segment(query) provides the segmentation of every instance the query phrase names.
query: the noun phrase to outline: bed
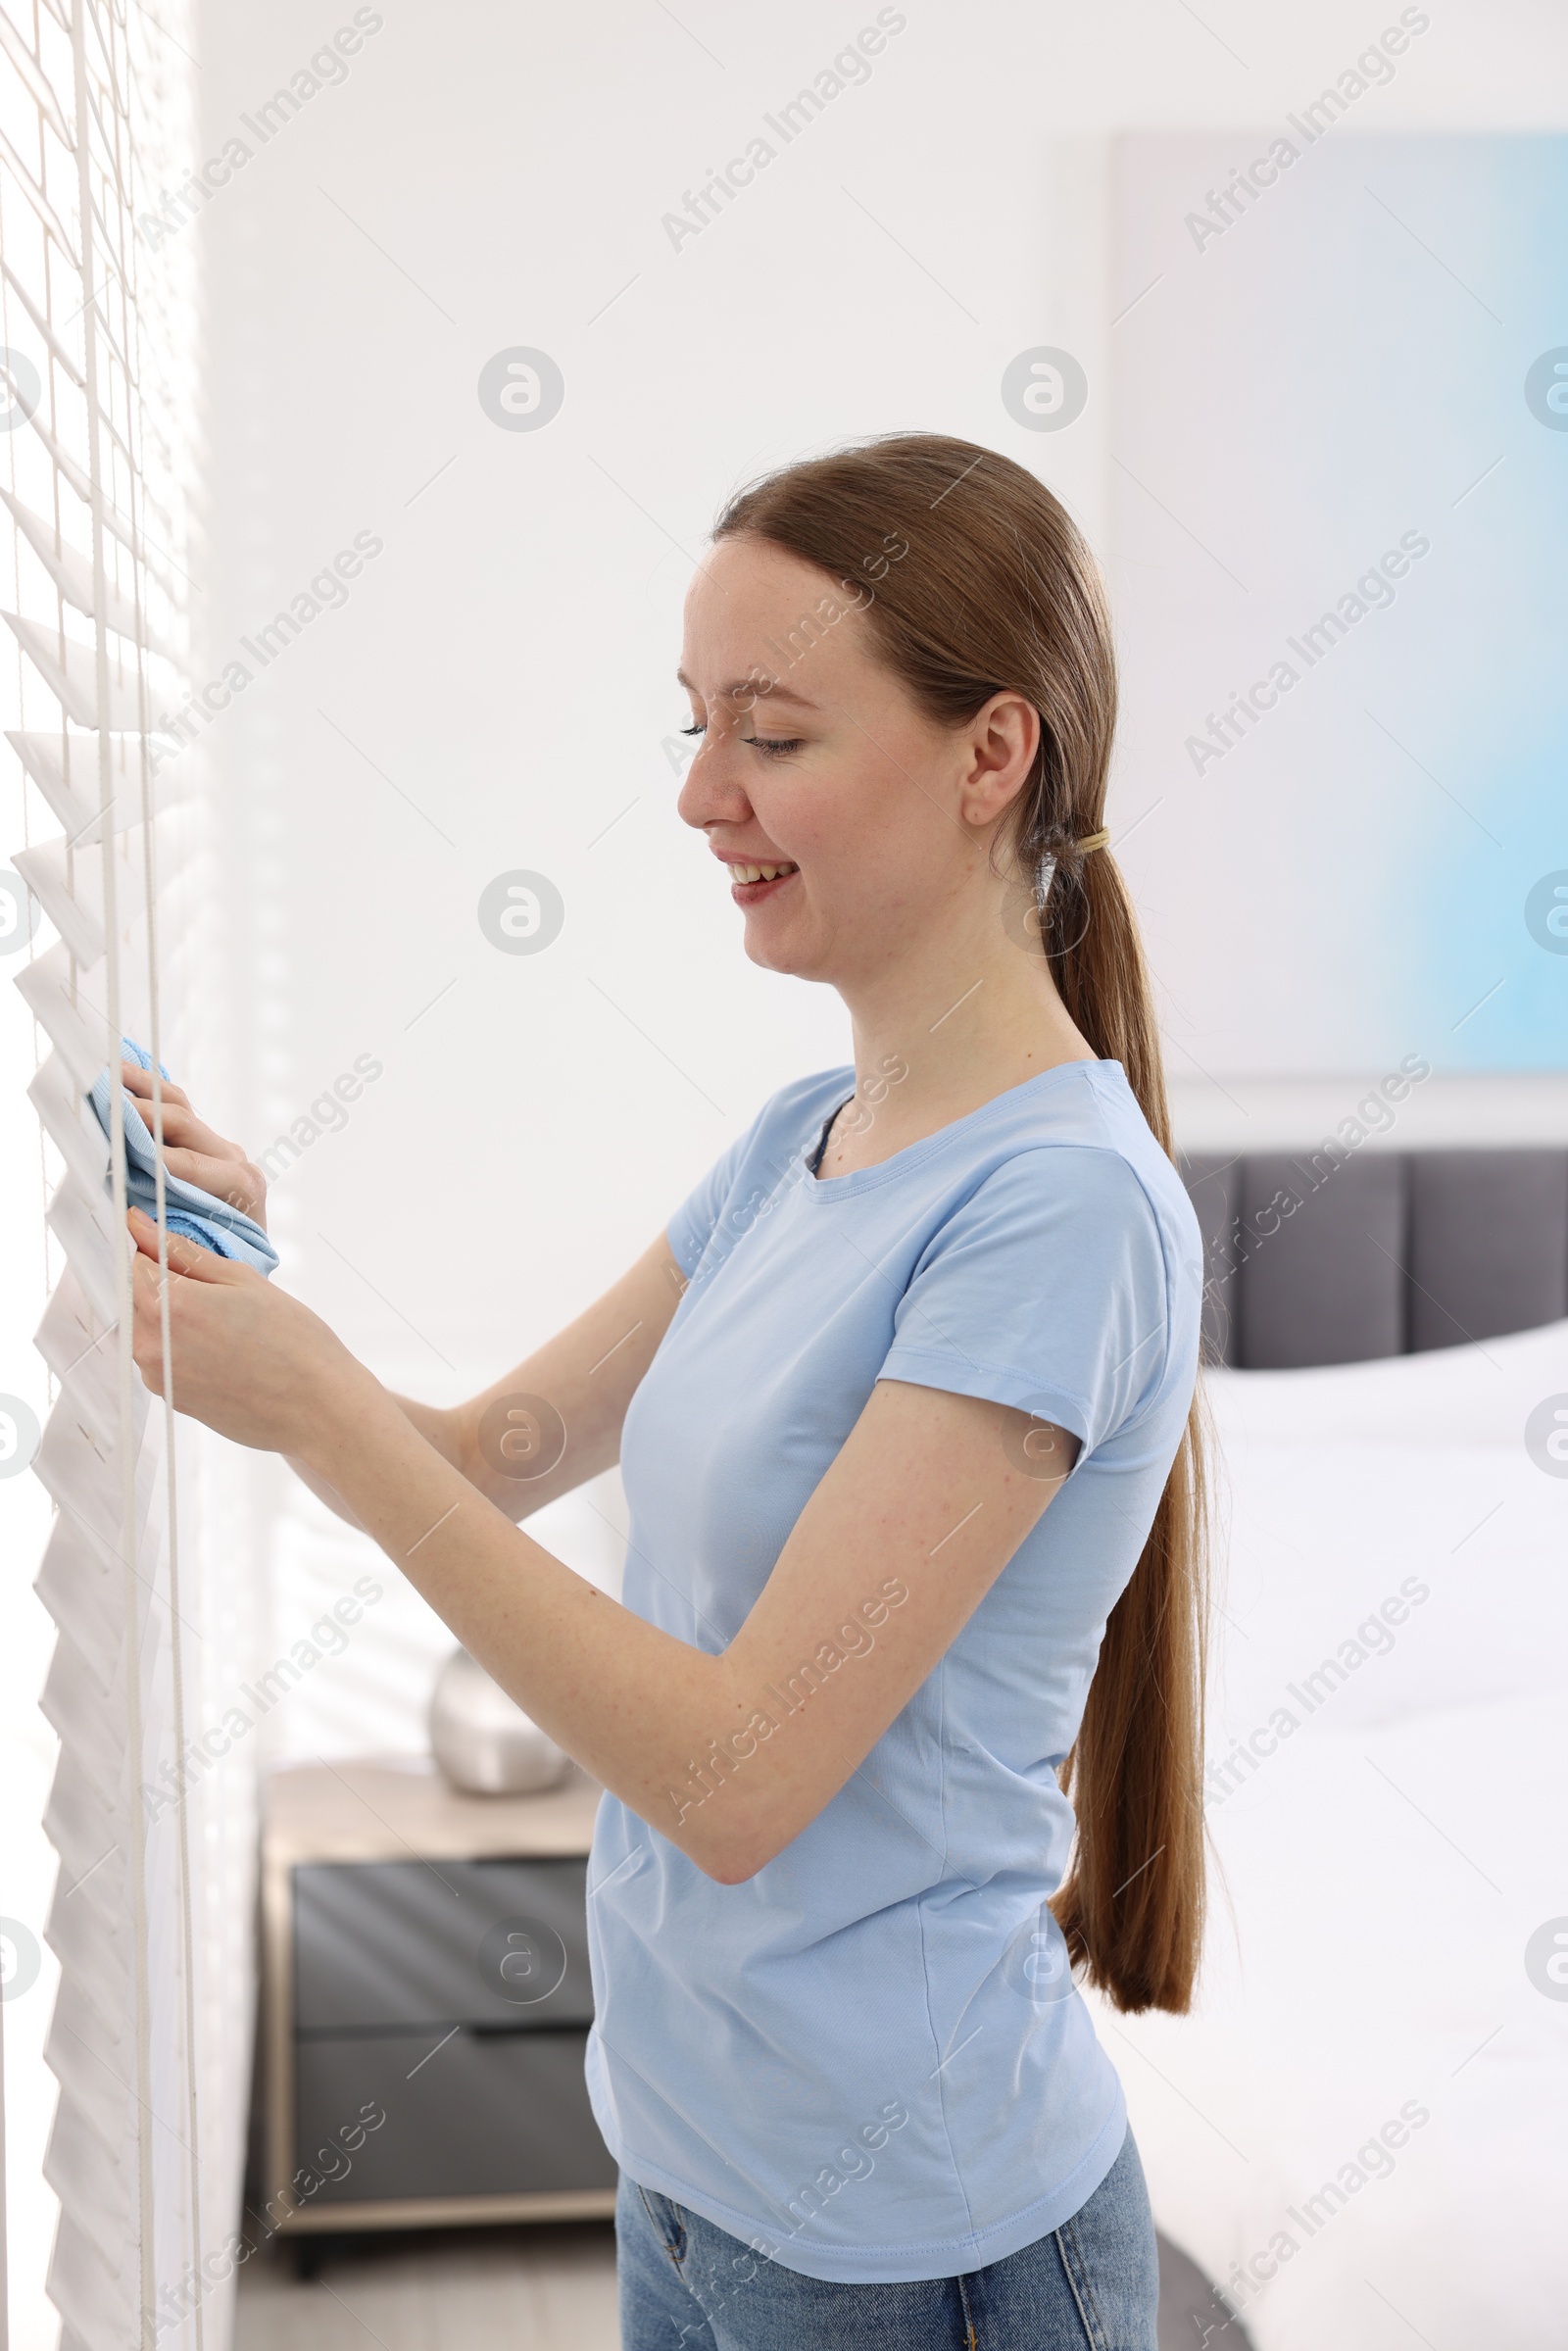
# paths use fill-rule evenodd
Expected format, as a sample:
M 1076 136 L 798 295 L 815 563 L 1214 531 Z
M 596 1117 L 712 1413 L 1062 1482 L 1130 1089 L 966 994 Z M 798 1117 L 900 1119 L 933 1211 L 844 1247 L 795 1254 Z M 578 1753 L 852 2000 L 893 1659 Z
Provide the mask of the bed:
M 1210 1682 L 1207 1812 L 1216 1869 L 1200 2003 L 1188 2019 L 1097 2014 L 1124 2079 L 1159 2226 L 1221 2288 L 1169 2341 L 1236 2345 L 1243 2328 L 1259 2351 L 1456 2351 L 1475 2342 L 1556 2351 L 1564 2339 L 1558 2230 L 1568 2198 L 1568 1152 L 1387 1153 L 1339 1166 L 1315 1194 L 1302 1186 L 1298 1158 L 1188 1164 L 1210 1259 L 1209 1373 L 1227 1561 Z M 1301 1196 L 1289 1215 L 1261 1213 L 1287 1183 Z

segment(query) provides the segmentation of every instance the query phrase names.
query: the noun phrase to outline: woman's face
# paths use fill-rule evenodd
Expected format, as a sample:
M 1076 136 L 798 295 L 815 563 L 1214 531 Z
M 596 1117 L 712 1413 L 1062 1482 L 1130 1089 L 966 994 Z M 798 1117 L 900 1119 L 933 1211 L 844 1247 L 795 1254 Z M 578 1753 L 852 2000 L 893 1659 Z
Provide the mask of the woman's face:
M 871 587 L 838 580 L 764 541 L 736 535 L 715 545 L 688 591 L 680 671 L 701 742 L 677 803 L 684 821 L 704 831 L 744 913 L 746 954 L 764 967 L 835 983 L 872 977 L 955 919 L 994 920 L 987 851 L 996 820 L 1023 781 L 1038 738 L 1035 714 L 1016 695 L 998 695 L 977 718 L 955 730 L 928 717 L 878 655 L 865 614 Z

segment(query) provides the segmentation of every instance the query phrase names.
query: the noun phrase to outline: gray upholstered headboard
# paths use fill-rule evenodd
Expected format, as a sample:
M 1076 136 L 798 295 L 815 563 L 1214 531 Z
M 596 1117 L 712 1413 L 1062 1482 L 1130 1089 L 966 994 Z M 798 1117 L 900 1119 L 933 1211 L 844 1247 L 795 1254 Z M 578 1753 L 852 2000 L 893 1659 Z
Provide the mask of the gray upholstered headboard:
M 1350 1362 L 1465 1344 L 1531 1328 L 1568 1315 L 1568 1149 L 1515 1148 L 1246 1154 L 1183 1156 L 1180 1166 L 1202 1230 L 1205 1258 L 1204 1330 L 1208 1359 L 1243 1368 L 1289 1368 Z

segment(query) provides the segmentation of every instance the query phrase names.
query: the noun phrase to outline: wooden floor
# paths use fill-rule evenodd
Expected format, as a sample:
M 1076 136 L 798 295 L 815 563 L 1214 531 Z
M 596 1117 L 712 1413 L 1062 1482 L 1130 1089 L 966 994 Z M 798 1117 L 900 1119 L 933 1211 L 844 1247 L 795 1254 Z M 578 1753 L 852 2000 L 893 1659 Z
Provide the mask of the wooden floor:
M 315 2278 L 298 2275 L 292 2249 L 258 2254 L 239 2271 L 235 2351 L 619 2351 L 613 2229 L 608 2221 L 549 2227 L 438 2231 L 329 2241 L 320 2248 Z

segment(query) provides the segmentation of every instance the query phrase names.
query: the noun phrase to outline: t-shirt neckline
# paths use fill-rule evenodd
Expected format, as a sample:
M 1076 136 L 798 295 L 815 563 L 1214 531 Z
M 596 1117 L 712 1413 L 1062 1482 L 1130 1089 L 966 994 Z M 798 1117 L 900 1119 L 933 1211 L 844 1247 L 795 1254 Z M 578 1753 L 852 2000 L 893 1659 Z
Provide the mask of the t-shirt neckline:
M 1100 1057 L 1061 1062 L 997 1095 L 970 1111 L 870 1166 L 828 1178 L 812 1174 L 810 1163 L 825 1138 L 825 1126 L 819 1126 L 799 1152 L 808 1193 L 827 1200 L 843 1199 L 893 1179 L 980 1125 L 1036 1093 L 1051 1090 L 1057 1081 L 1092 1071 L 1113 1071 L 1124 1077 L 1121 1063 L 1112 1057 Z M 842 1065 L 854 1085 L 854 1064 Z M 845 1105 L 842 1100 L 829 1115 L 834 1119 Z

